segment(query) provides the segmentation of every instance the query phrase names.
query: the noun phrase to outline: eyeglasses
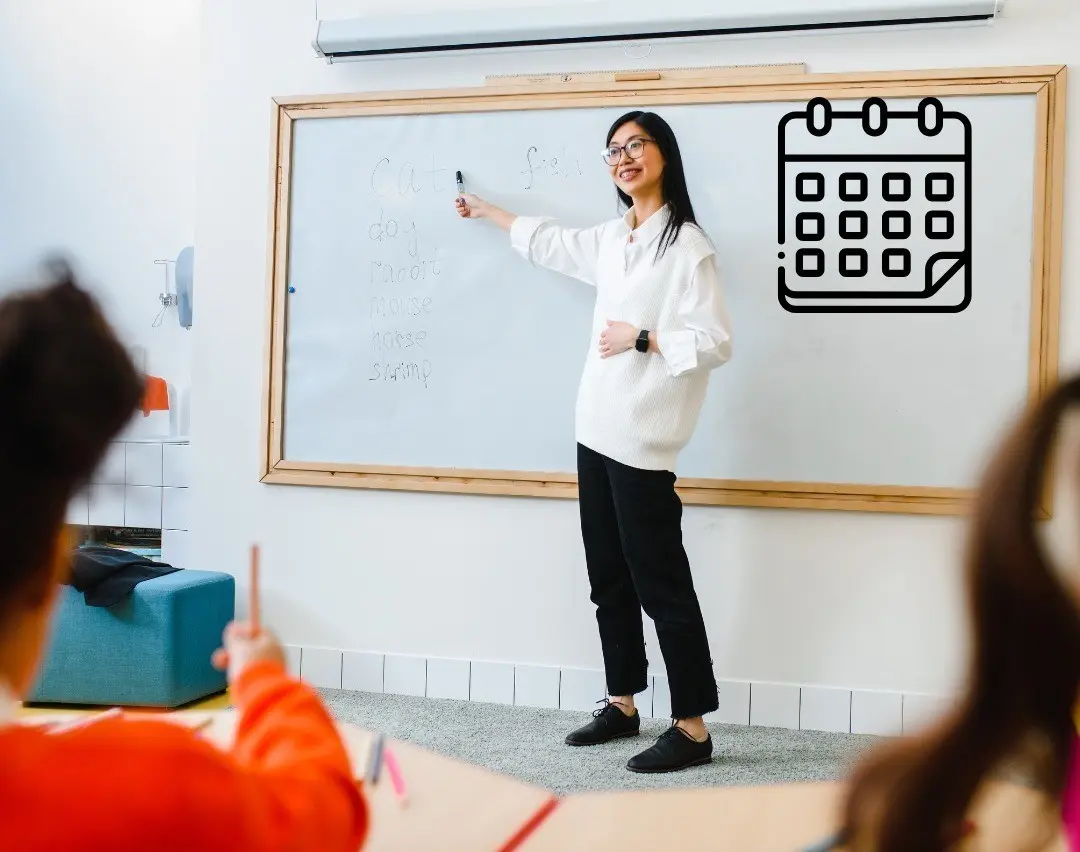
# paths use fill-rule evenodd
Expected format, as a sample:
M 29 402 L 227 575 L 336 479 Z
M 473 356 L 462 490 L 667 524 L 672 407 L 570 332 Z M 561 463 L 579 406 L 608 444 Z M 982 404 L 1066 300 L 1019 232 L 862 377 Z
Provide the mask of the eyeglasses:
M 646 143 L 655 141 L 647 138 L 634 138 L 624 146 L 614 145 L 609 146 L 601 153 L 604 160 L 608 165 L 613 166 L 617 165 L 621 160 L 623 151 L 625 151 L 628 157 L 632 160 L 640 159 L 644 152 Z

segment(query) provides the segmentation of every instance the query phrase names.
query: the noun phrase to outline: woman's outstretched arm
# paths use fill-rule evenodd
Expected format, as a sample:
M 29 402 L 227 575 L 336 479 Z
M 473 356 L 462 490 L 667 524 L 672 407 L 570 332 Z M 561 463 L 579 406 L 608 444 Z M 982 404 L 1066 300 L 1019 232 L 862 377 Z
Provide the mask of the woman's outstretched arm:
M 529 261 L 537 265 L 586 282 L 595 286 L 597 282 L 597 266 L 603 225 L 586 228 L 574 228 L 562 226 L 546 218 L 517 216 L 471 194 L 465 194 L 456 199 L 457 210 L 463 218 L 487 218 L 510 234 L 513 248 Z

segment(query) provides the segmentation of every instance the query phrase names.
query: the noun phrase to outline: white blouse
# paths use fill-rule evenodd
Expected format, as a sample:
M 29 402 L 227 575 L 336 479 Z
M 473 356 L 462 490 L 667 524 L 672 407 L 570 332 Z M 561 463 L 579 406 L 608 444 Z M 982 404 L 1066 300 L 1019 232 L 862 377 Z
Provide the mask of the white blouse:
M 591 337 L 578 395 L 576 414 L 577 440 L 594 450 L 633 467 L 674 470 L 677 455 L 692 436 L 706 392 L 710 372 L 731 358 L 731 325 L 724 299 L 713 247 L 700 229 L 688 223 L 660 260 L 655 260 L 658 242 L 670 212 L 666 206 L 636 228 L 633 208 L 623 217 L 588 228 L 567 228 L 545 218 L 517 217 L 511 228 L 511 245 L 534 264 L 577 278 L 598 288 Z M 660 354 L 631 351 L 602 360 L 596 345 L 608 320 L 625 322 L 655 332 Z

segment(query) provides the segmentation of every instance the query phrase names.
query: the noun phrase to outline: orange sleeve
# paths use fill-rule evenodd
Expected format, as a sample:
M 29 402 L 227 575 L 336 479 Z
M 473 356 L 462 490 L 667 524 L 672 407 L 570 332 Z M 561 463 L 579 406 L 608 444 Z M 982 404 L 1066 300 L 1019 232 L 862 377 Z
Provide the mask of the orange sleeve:
M 164 720 L 106 719 L 58 736 L 18 725 L 0 729 L 0 834 L 16 849 L 36 851 L 79 848 L 129 852 L 146 849 L 173 852 L 358 852 L 367 838 L 369 820 L 366 802 L 335 724 L 313 689 L 289 676 L 279 664 L 261 663 L 247 669 L 233 686 L 239 715 L 235 741 L 231 751 L 224 751 L 182 725 Z
M 259 779 L 253 803 L 263 844 L 241 845 L 245 849 L 283 849 L 358 850 L 366 837 L 368 812 L 346 750 L 334 722 L 318 696 L 310 687 L 289 676 L 281 665 L 265 662 L 249 666 L 230 687 L 239 717 L 232 754 L 238 765 Z

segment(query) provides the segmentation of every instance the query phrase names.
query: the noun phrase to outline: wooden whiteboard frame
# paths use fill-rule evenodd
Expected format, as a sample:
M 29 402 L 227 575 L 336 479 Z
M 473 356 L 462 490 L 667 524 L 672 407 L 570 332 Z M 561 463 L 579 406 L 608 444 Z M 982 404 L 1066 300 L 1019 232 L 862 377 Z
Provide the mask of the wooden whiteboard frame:
M 577 498 L 576 475 L 564 473 L 338 464 L 283 459 L 286 288 L 288 261 L 290 169 L 294 121 L 313 118 L 395 114 L 425 114 L 532 109 L 609 107 L 621 100 L 641 105 L 807 100 L 815 95 L 835 99 L 1014 94 L 1037 95 L 1036 157 L 1034 162 L 1033 261 L 1031 277 L 1031 342 L 1029 358 L 1029 403 L 1038 399 L 1057 379 L 1065 125 L 1066 66 L 1050 66 L 830 74 L 759 75 L 710 78 L 564 83 L 274 98 L 272 104 L 268 239 L 267 336 L 261 424 L 260 481 L 279 484 L 538 497 Z M 954 515 L 967 513 L 974 491 L 969 489 L 680 478 L 677 489 L 685 503 L 694 504 Z M 1038 514 L 1050 517 L 1052 483 L 1048 483 Z

